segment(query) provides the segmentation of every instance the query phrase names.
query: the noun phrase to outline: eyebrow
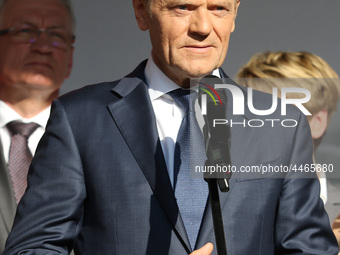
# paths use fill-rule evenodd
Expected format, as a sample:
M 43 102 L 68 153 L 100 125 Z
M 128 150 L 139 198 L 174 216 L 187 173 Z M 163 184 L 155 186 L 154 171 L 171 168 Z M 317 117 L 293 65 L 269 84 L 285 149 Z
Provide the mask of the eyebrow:
M 207 3 L 208 5 L 217 6 L 225 6 L 225 7 L 230 9 L 234 7 L 235 9 L 237 1 L 235 0 L 216 0 L 218 1 L 213 1 L 213 3 Z M 195 5 L 196 0 L 174 0 L 169 3 L 171 6 L 175 5 Z
M 236 2 L 235 0 L 222 0 L 220 1 L 215 1 L 217 2 L 213 4 L 217 5 L 226 6 L 230 8 L 234 6 L 235 6 Z
M 194 0 L 175 0 L 168 3 L 169 4 L 194 4 L 197 2 Z M 236 0 L 218 0 L 220 1 L 215 1 L 214 5 L 215 4 L 220 5 L 233 5 L 234 1 L 236 4 Z M 164 1 L 163 3 L 165 4 Z
M 16 22 L 14 22 L 14 26 L 21 25 L 25 25 L 35 27 L 39 27 L 36 24 L 26 20 L 20 20 Z M 63 25 L 52 25 L 46 28 L 50 29 L 68 29 Z

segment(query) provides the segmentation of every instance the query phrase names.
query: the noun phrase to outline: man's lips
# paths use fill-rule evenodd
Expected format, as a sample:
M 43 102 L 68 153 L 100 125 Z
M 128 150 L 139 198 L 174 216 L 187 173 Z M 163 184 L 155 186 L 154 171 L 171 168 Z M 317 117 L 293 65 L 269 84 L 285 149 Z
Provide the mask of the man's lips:
M 44 68 L 53 69 L 51 65 L 47 62 L 41 61 L 32 61 L 30 62 L 29 62 L 25 65 L 29 66 L 38 67 Z
M 215 48 L 211 45 L 186 45 L 188 46 L 184 46 L 183 48 L 190 51 L 194 52 L 198 52 L 203 53 L 208 51 L 212 49 L 213 48 Z

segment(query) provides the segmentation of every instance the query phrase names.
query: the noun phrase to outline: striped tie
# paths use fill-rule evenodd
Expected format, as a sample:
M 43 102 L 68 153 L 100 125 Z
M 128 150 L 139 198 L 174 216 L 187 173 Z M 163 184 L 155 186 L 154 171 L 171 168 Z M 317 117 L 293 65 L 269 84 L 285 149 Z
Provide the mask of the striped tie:
M 19 202 L 25 191 L 27 186 L 27 179 L 28 169 L 32 159 L 32 155 L 28 147 L 28 139 L 33 132 L 40 126 L 35 123 L 24 123 L 20 121 L 13 121 L 9 123 L 8 122 L 7 127 L 11 134 L 11 142 L 9 156 L 9 162 L 8 167 L 9 171 L 13 184 L 14 192 L 17 204 Z

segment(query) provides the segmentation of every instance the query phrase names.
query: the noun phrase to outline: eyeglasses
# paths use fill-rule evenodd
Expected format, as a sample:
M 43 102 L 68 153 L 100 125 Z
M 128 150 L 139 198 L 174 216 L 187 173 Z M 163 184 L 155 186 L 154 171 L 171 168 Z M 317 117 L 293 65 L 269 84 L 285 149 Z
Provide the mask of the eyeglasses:
M 20 26 L 18 27 L 14 27 L 0 30 L 0 35 L 4 35 L 8 34 L 12 36 L 13 41 L 17 43 L 34 43 L 42 32 L 46 33 L 50 42 L 54 47 L 62 49 L 66 49 L 71 46 L 74 42 L 75 36 L 68 33 L 65 29 L 57 28 L 53 28 L 41 29 L 31 26 Z

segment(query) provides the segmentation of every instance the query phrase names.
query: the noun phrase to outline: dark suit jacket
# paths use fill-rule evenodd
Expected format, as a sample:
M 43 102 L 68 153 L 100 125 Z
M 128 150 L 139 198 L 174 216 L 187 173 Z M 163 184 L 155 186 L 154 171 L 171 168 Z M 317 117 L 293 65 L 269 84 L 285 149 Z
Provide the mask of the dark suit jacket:
M 0 141 L 0 255 L 3 251 L 5 246 L 5 242 L 8 235 L 11 229 L 14 219 L 16 207 L 16 203 L 11 180 L 9 174 L 6 163 L 4 159 L 2 146 L 1 139 Z
M 45 134 L 41 141 L 30 169 L 28 189 L 18 208 L 15 224 L 8 240 L 4 255 L 15 254 L 21 251 L 27 254 L 66 254 L 74 245 L 76 254 L 120 254 L 177 255 L 190 253 L 189 242 L 178 209 L 167 171 L 157 131 L 156 123 L 144 78 L 144 62 L 131 74 L 121 80 L 89 86 L 60 98 L 53 103 L 51 115 Z M 316 178 L 299 179 L 293 178 L 239 178 L 236 173 L 230 181 L 231 189 L 228 193 L 220 194 L 227 245 L 229 255 L 262 254 L 337 254 L 337 249 L 322 202 L 319 198 L 319 185 Z M 270 162 L 273 166 L 312 163 L 312 147 L 308 123 L 298 110 L 291 108 L 289 118 L 298 120 L 299 124 L 296 128 L 232 128 L 231 154 L 233 166 L 258 165 Z M 209 241 L 214 243 L 214 234 L 210 207 L 208 206 L 204 216 L 197 242 L 197 248 Z M 256 93 L 255 97 L 261 105 L 269 100 L 268 95 Z M 247 111 L 244 115 L 234 117 L 239 122 L 256 117 Z M 271 117 L 278 119 L 280 114 L 275 112 Z M 232 100 L 228 100 L 228 109 L 231 109 Z

